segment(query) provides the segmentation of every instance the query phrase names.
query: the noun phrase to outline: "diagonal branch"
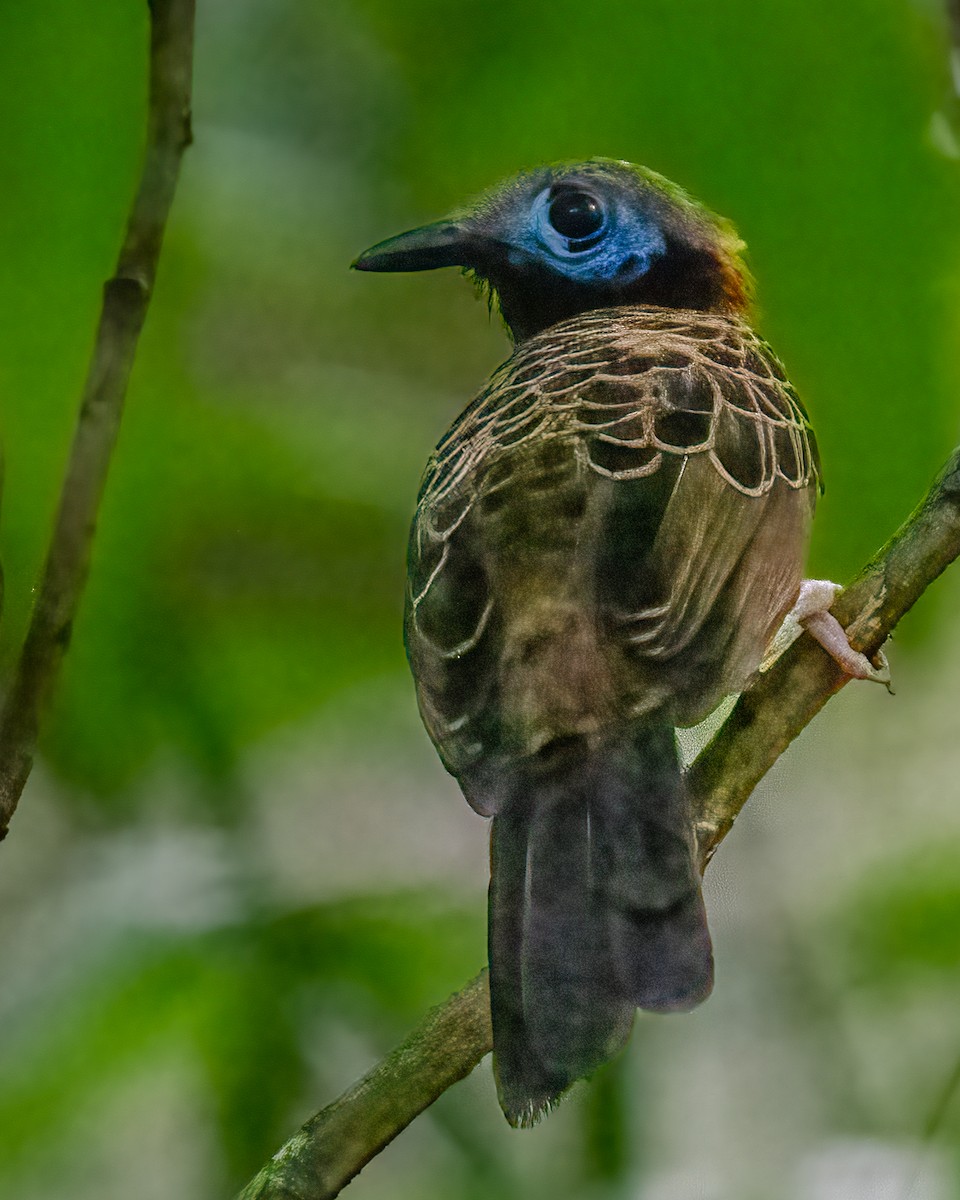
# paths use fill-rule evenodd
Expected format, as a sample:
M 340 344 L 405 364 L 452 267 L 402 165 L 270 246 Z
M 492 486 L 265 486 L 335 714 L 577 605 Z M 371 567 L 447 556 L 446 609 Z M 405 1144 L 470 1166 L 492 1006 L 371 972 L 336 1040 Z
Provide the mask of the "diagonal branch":
M 341 1097 L 311 1118 L 244 1190 L 237 1200 L 330 1200 L 401 1130 L 454 1082 L 466 1076 L 491 1048 L 487 978 L 485 972 L 431 1013 L 406 1041 Z M 816 713 L 848 681 L 834 661 L 806 634 L 744 691 L 729 717 L 688 771 L 703 867 L 727 832 L 759 780 Z M 923 502 L 837 600 L 833 609 L 856 649 L 872 655 L 925 590 L 960 553 L 960 448 L 954 452 Z
M 96 521 L 121 418 L 129 376 L 153 288 L 163 236 L 178 177 L 182 154 L 191 141 L 190 108 L 195 0 L 148 0 L 151 20 L 149 101 L 145 161 L 114 276 L 105 284 L 102 309 L 54 527 L 36 604 L 14 676 L 0 713 L 0 840 L 5 836 L 32 766 L 43 707 L 57 680 L 88 573 Z
M 770 669 L 745 690 L 725 723 L 690 768 L 688 780 L 694 800 L 702 865 L 706 864 L 762 776 L 829 699 L 850 680 L 809 635 L 799 638 Z M 923 592 L 960 554 L 960 448 L 956 449 L 921 504 L 837 599 L 832 611 L 846 629 L 852 647 L 872 656 Z
M 433 1010 L 403 1042 L 342 1096 L 308 1120 L 244 1190 L 238 1200 L 320 1200 L 337 1195 L 356 1173 L 446 1089 L 466 1076 L 492 1047 L 487 970 Z

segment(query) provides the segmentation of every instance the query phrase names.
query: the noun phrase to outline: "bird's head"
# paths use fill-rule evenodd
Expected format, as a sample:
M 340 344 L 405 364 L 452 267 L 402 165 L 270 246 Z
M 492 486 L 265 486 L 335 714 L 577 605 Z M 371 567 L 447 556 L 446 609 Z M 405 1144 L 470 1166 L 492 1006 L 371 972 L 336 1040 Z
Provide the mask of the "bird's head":
M 496 294 L 506 324 L 518 341 L 568 317 L 602 307 L 636 304 L 736 313 L 748 305 L 749 279 L 741 258 L 743 246 L 731 225 L 694 201 L 676 185 L 646 168 L 615 160 L 595 159 L 580 163 L 547 166 L 524 173 L 485 194 L 474 204 L 440 221 L 383 241 L 362 254 L 352 266 L 364 271 L 415 271 L 455 265 L 472 273 Z

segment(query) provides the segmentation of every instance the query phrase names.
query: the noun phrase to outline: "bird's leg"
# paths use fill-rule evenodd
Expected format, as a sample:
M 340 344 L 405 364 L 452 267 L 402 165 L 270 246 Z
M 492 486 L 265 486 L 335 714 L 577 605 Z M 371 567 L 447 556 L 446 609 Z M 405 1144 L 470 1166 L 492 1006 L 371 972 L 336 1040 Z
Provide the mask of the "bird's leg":
M 785 623 L 793 621 L 806 630 L 830 655 L 846 673 L 855 678 L 874 681 L 882 684 L 891 692 L 891 676 L 889 665 L 882 651 L 877 651 L 873 661 L 851 647 L 845 629 L 829 611 L 838 593 L 842 590 L 841 585 L 825 580 L 804 580 L 801 585 L 799 596 Z

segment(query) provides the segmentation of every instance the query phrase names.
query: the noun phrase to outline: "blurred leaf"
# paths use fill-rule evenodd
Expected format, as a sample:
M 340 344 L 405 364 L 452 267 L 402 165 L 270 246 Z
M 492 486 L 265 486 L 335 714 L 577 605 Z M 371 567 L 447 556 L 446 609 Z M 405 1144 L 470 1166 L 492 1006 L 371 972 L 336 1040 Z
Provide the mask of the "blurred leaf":
M 107 958 L 98 954 L 84 983 L 43 997 L 40 1009 L 29 1012 L 0 1058 L 0 1168 L 11 1169 L 25 1156 L 45 1153 L 51 1127 L 67 1136 L 75 1116 L 83 1113 L 89 1094 L 137 1071 L 149 1057 L 191 1043 L 206 1074 L 232 1188 L 255 1169 L 307 1114 L 302 1105 L 316 1106 L 325 1099 L 308 1088 L 318 1038 L 337 1036 L 345 1025 L 366 1032 L 375 1054 L 384 1053 L 408 1026 L 478 969 L 484 955 L 484 917 L 480 903 L 467 914 L 440 894 L 406 893 L 319 905 L 296 912 L 260 916 L 248 924 L 191 937 L 124 937 Z M 354 1081 L 342 1078 L 328 1081 L 334 1094 Z
M 847 902 L 837 924 L 844 941 L 841 961 L 847 962 L 850 979 L 875 987 L 896 987 L 923 971 L 954 979 L 960 976 L 960 880 L 954 848 L 933 844 L 873 873 L 868 881 Z
M 490 4 L 212 0 L 199 5 L 195 143 L 188 156 L 100 522 L 90 582 L 42 751 L 49 770 L 5 851 L 21 869 L 10 921 L 60 869 L 69 876 L 89 846 L 76 827 L 93 816 L 119 823 L 174 816 L 235 829 L 245 891 L 236 926 L 207 932 L 128 929 L 106 957 L 83 944 L 69 990 L 52 981 L 0 1046 L 0 1187 L 33 1168 L 36 1195 L 106 1196 L 110 1188 L 82 1175 L 81 1113 L 168 1058 L 184 1057 L 183 1097 L 209 1118 L 208 1177 L 238 1180 L 300 1120 L 478 968 L 485 952 L 481 894 L 466 911 L 442 894 L 373 895 L 278 912 L 257 863 L 260 810 L 285 798 L 258 792 L 249 764 L 266 736 L 326 711 L 358 726 L 349 742 L 376 764 L 387 752 L 376 714 L 343 699 L 381 677 L 405 673 L 400 631 L 406 530 L 424 461 L 444 429 L 510 348 L 499 326 L 456 272 L 363 279 L 347 265 L 367 244 L 441 214 L 497 180 L 535 162 L 608 154 L 660 169 L 735 222 L 750 245 L 762 327 L 787 363 L 817 426 L 829 486 L 816 525 L 812 571 L 846 579 L 905 516 L 957 437 L 960 387 L 960 173 L 929 133 L 948 86 L 946 47 L 930 6 L 875 0 L 773 6 L 756 0 Z M 141 151 L 147 6 L 54 0 L 6 7 L 0 57 L 1 195 L 0 394 L 7 475 L 0 552 L 8 582 L 0 671 L 9 672 L 30 612 L 103 284 L 113 264 Z M 811 995 L 784 969 L 776 1049 L 736 1013 L 723 1027 L 722 995 L 686 1023 L 645 1025 L 641 1105 L 614 1067 L 532 1133 L 514 1136 L 496 1114 L 488 1072 L 463 1087 L 487 1087 L 483 1115 L 455 1088 L 412 1144 L 448 1154 L 441 1172 L 398 1147 L 352 1186 L 392 1196 L 560 1196 L 607 1189 L 694 1193 L 668 1170 L 708 1153 L 715 1195 L 772 1194 L 755 1183 L 765 1163 L 785 1195 L 800 1156 L 838 1129 L 916 1132 L 873 1113 L 870 1087 L 842 1087 L 848 1063 Z M 892 993 L 922 977 L 953 990 L 960 960 L 960 888 L 946 847 L 877 873 L 824 935 L 851 980 Z M 744 1106 L 757 1124 L 732 1168 L 716 1151 Z M 953 614 L 934 594 L 913 625 L 943 635 Z M 682 1055 L 712 1045 L 727 1074 L 694 1076 Z M 790 1103 L 768 1102 L 778 1078 L 790 1080 Z M 323 748 L 318 747 L 316 791 L 323 802 Z M 743 1045 L 767 1057 L 750 1071 Z M 427 762 L 426 738 L 409 759 Z

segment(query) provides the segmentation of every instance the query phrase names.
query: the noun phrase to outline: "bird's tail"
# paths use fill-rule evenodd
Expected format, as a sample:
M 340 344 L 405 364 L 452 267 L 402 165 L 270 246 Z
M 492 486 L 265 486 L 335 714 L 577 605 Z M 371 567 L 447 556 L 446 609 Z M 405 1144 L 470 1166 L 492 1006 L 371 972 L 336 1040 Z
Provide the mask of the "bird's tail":
M 627 1040 L 636 1008 L 664 1011 L 690 1009 L 706 997 L 712 985 L 712 953 L 694 857 L 689 807 L 680 774 L 673 731 L 667 724 L 645 721 L 616 740 L 594 749 L 578 738 L 556 743 L 497 781 L 498 801 L 492 832 L 492 866 L 489 905 L 490 980 L 496 1078 L 502 1107 L 512 1125 L 530 1125 L 572 1084 L 614 1055 Z

